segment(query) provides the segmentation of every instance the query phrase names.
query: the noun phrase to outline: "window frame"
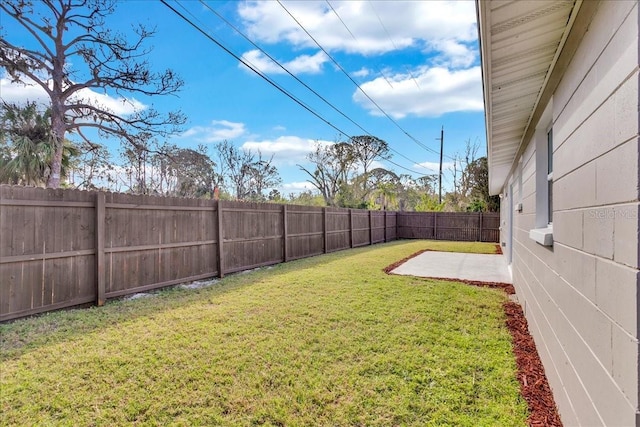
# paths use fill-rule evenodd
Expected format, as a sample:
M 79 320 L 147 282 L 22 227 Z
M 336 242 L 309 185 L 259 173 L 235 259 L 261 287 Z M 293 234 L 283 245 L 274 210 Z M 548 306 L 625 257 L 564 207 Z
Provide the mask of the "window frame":
M 547 131 L 547 142 L 546 146 L 547 162 L 547 224 L 552 226 L 553 222 L 553 126 L 550 126 Z
M 535 223 L 535 228 L 529 231 L 529 237 L 543 246 L 549 247 L 553 246 L 553 132 L 552 109 L 552 99 L 545 109 L 536 127 L 533 139 L 531 143 L 535 144 L 535 175 L 536 193 L 535 198 L 536 202 Z

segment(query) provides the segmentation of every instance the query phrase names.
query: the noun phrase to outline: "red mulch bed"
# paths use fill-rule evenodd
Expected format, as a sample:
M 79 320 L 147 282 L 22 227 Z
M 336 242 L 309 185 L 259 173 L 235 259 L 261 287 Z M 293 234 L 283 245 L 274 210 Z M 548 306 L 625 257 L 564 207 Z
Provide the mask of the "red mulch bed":
M 553 395 L 547 380 L 544 369 L 533 340 L 529 333 L 527 321 L 519 304 L 509 300 L 503 305 L 507 316 L 506 324 L 512 335 L 514 352 L 518 369 L 518 378 L 521 388 L 521 392 L 528 404 L 530 415 L 528 419 L 529 426 L 548 426 L 561 427 L 562 423 L 558 414 Z
M 563 427 L 559 416 L 555 402 L 533 339 L 528 330 L 528 324 L 521 307 L 517 302 L 509 301 L 504 303 L 504 308 L 507 319 L 506 324 L 512 336 L 512 343 L 517 365 L 517 377 L 520 384 L 521 393 L 528 405 L 529 412 L 528 425 L 532 427 Z M 467 280 L 454 280 L 475 286 L 503 289 L 509 295 L 515 294 L 514 288 L 511 284 L 473 281 Z M 387 266 L 384 270 L 387 274 L 406 261 L 428 250 L 422 250 L 402 260 Z M 502 253 L 500 246 L 496 244 L 496 253 Z M 453 280 L 440 278 L 426 278 L 438 280 Z

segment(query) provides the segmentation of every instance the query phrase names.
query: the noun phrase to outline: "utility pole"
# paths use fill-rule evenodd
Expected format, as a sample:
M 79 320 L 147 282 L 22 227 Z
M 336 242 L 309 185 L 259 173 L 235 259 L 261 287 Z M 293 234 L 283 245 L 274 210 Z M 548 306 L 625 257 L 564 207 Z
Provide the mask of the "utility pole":
M 441 129 L 440 142 L 440 153 L 439 174 L 439 202 L 441 205 L 442 201 L 442 176 L 443 154 L 443 148 L 444 130 L 443 125 Z

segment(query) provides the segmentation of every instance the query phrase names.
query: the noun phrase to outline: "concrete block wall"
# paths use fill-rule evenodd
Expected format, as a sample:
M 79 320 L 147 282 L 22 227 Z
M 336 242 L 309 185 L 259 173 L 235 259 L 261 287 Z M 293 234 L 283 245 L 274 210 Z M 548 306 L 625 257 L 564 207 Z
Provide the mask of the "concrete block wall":
M 520 159 L 521 164 L 505 185 L 506 190 L 513 182 L 513 203 L 523 202 L 522 213 L 514 213 L 512 270 L 515 287 L 527 317 L 565 425 L 640 425 L 639 406 L 638 284 L 639 280 L 639 168 L 638 115 L 639 14 L 637 1 L 602 1 L 573 59 L 567 68 L 552 100 L 552 114 L 554 141 L 553 224 L 554 245 L 550 248 L 541 246 L 529 238 L 529 230 L 535 227 L 535 178 L 536 170 L 535 141 L 530 141 Z

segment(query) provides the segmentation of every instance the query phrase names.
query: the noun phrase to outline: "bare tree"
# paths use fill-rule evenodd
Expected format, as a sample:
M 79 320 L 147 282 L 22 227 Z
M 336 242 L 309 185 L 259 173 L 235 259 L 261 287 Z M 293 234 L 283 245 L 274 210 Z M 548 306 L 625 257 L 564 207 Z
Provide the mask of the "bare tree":
M 215 170 L 216 163 L 208 156 L 206 146 L 200 145 L 195 149 L 184 149 L 168 143 L 159 144 L 155 141 L 140 142 L 136 147 L 129 147 L 122 151 L 122 157 L 124 161 L 124 174 L 129 180 L 128 185 L 129 191 L 133 193 L 185 197 L 212 197 L 214 189 L 220 179 Z
M 432 196 L 437 195 L 438 175 L 436 174 L 432 174 L 430 175 L 425 175 L 415 179 L 415 183 L 420 190 Z
M 226 140 L 215 145 L 219 161 L 221 173 L 225 181 L 229 181 L 232 186 L 232 191 L 235 195 L 236 199 L 240 200 L 244 198 L 249 179 L 247 167 L 242 167 L 252 161 L 251 154 L 245 151 L 240 150 L 231 143 Z
M 55 189 L 60 185 L 63 144 L 67 133 L 77 133 L 87 144 L 94 145 L 84 132 L 90 128 L 97 129 L 101 135 L 121 138 L 129 142 L 135 147 L 139 140 L 139 133 L 152 133 L 164 135 L 177 131 L 177 127 L 184 123 L 183 114 L 174 112 L 164 115 L 152 108 L 138 108 L 131 114 L 119 115 L 86 94 L 90 90 L 110 91 L 120 96 L 128 94 L 159 95 L 172 94 L 178 91 L 184 83 L 172 71 L 154 72 L 144 58 L 151 51 L 143 45 L 155 32 L 140 25 L 133 28 L 133 36 L 114 32 L 105 26 L 105 18 L 114 12 L 116 0 L 43 0 L 35 3 L 30 0 L 5 0 L 0 3 L 0 10 L 21 25 L 32 38 L 32 44 L 25 46 L 18 45 L 7 37 L 0 38 L 0 67 L 4 68 L 14 83 L 36 84 L 44 91 L 50 100 L 52 137 L 54 149 L 47 186 Z
M 80 155 L 72 164 L 69 176 L 69 183 L 76 188 L 87 189 L 111 189 L 115 183 L 114 174 L 114 166 L 111 160 L 111 155 L 106 147 L 96 145 L 90 146 L 84 142 L 80 147 Z
M 350 138 L 350 142 L 353 148 L 354 161 L 363 167 L 362 182 L 363 198 L 366 198 L 367 194 L 373 187 L 369 185 L 369 172 L 372 165 L 375 160 L 378 159 L 385 160 L 390 158 L 389 149 L 387 142 L 374 136 L 366 135 L 356 136 Z
M 472 144 L 470 140 L 466 140 L 465 150 L 463 154 L 455 153 L 453 163 L 450 169 L 452 175 L 453 185 L 453 192 L 449 193 L 448 197 L 452 209 L 457 210 L 465 210 L 469 202 L 474 183 L 470 171 L 469 165 L 474 164 L 479 147 L 477 143 Z
M 472 176 L 471 176 L 469 167 L 476 159 L 476 157 L 479 147 L 477 143 L 472 144 L 468 139 L 465 146 L 465 151 L 463 155 L 458 157 L 459 167 L 461 172 L 459 184 L 459 190 L 462 197 L 467 198 L 470 196 L 473 185 Z
M 134 145 L 128 146 L 124 148 L 121 154 L 125 161 L 124 168 L 125 176 L 128 181 L 127 184 L 129 191 L 135 194 L 149 194 L 152 186 L 148 179 L 147 170 L 150 169 L 150 152 L 147 140 L 140 140 Z
M 272 164 L 273 160 L 273 156 L 267 160 L 263 158 L 260 151 L 256 153 L 247 149 L 239 149 L 226 140 L 216 145 L 221 169 L 221 174 L 225 179 L 229 181 L 236 199 L 241 200 L 257 200 L 261 201 L 266 199 L 263 191 L 273 188 L 280 184 L 281 180 L 276 167 Z
M 276 167 L 272 164 L 273 160 L 273 156 L 267 160 L 262 158 L 262 154 L 258 150 L 258 154 L 254 161 L 245 166 L 247 172 L 249 176 L 249 198 L 252 200 L 265 200 L 264 191 L 268 189 L 272 189 L 282 182 Z
M 214 161 L 209 157 L 205 146 L 199 145 L 197 149 L 183 149 L 170 145 L 163 148 L 159 154 L 155 154 L 152 162 L 158 170 L 158 175 L 160 182 L 160 192 L 167 195 L 185 197 L 212 197 L 214 188 L 218 181 Z
M 362 165 L 364 174 L 368 173 L 373 162 L 377 159 L 382 159 L 382 160 L 390 158 L 389 150 L 387 142 L 374 136 L 366 135 L 361 136 L 355 136 L 350 138 L 350 142 L 352 146 L 356 162 Z
M 353 172 L 355 159 L 352 146 L 353 145 L 343 142 L 324 146 L 319 144 L 316 145 L 315 151 L 307 155 L 307 160 L 313 164 L 315 169 L 312 171 L 300 165 L 297 166 L 311 178 L 307 180 L 320 192 L 324 199 L 326 204 L 330 206 L 336 206 L 338 192 L 340 191 L 342 186 L 348 183 Z

